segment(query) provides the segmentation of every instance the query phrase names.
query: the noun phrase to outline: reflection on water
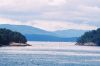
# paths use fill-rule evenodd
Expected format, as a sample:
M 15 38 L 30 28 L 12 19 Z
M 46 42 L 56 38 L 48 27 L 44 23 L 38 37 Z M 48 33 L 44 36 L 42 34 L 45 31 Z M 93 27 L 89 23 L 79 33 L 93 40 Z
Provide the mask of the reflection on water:
M 30 42 L 28 43 L 34 45 L 31 47 L 1 47 L 0 50 L 0 66 L 98 66 L 100 65 L 99 61 L 100 63 L 100 49 L 99 47 L 81 46 L 75 46 L 74 43 L 68 42 L 59 42 L 61 43 L 55 42 Z

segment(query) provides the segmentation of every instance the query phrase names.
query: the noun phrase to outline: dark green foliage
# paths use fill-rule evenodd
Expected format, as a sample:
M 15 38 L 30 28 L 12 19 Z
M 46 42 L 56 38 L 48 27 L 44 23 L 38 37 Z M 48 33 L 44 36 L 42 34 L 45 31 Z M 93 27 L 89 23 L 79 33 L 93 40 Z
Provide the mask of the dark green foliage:
M 21 33 L 17 32 L 13 32 L 12 36 L 13 34 L 12 39 L 12 41 L 18 43 L 26 43 L 27 41 L 25 37 L 25 35 L 24 37 Z
M 12 31 L 8 29 L 0 29 L 0 46 L 4 45 L 8 45 L 12 42 L 19 43 L 26 43 L 28 41 L 26 39 L 21 33 Z
M 83 44 L 85 43 L 92 42 L 99 46 L 100 46 L 100 27 L 99 29 L 90 31 L 85 33 L 83 36 L 81 36 L 77 42 L 77 43 L 85 45 Z

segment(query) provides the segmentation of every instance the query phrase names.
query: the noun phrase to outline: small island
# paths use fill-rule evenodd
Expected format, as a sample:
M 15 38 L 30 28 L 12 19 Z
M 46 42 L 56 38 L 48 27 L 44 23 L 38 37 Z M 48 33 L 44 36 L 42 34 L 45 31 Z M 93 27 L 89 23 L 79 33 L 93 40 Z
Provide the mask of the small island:
M 90 46 L 100 46 L 100 28 L 96 29 L 98 30 L 94 30 L 87 32 L 79 38 L 76 44 L 77 45 Z
M 0 46 L 29 46 L 31 45 L 27 44 L 27 40 L 25 36 L 18 32 L 9 30 L 10 29 L 1 28 L 0 31 Z

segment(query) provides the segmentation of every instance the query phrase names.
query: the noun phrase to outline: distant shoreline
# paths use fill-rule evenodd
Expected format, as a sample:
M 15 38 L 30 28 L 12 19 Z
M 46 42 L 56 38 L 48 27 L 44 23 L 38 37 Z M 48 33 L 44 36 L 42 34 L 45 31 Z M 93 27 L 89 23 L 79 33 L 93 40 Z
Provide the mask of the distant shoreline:
M 1 46 L 0 47 L 23 47 L 28 46 L 41 45 L 39 44 L 43 45 L 47 45 L 45 44 L 48 43 L 51 45 L 59 44 L 60 45 L 65 44 L 69 43 L 67 44 L 71 45 L 71 43 L 73 43 L 73 47 L 74 46 L 97 46 L 92 44 L 90 45 L 90 43 L 86 43 L 85 45 L 77 44 L 77 42 L 56 42 L 46 41 L 29 41 L 25 44 L 21 43 L 13 43 L 9 45 L 5 45 Z
M 4 45 L 0 46 L 1 47 L 12 46 L 33 46 L 31 44 L 27 44 L 19 43 L 12 43 L 9 45 Z

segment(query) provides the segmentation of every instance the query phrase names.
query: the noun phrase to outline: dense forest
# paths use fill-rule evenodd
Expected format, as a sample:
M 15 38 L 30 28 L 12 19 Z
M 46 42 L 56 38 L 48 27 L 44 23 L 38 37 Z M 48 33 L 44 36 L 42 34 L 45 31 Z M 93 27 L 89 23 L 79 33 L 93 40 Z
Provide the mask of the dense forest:
M 8 45 L 13 42 L 18 43 L 24 43 L 24 45 L 27 41 L 26 37 L 20 33 L 19 32 L 15 32 L 8 29 L 2 28 L 0 30 L 0 46 L 4 45 Z
M 87 44 L 85 43 L 92 44 L 90 43 L 97 45 L 95 46 L 100 46 L 100 28 L 96 29 L 98 30 L 93 30 L 85 33 L 85 34 L 81 36 L 77 42 L 77 44 L 82 45 Z

